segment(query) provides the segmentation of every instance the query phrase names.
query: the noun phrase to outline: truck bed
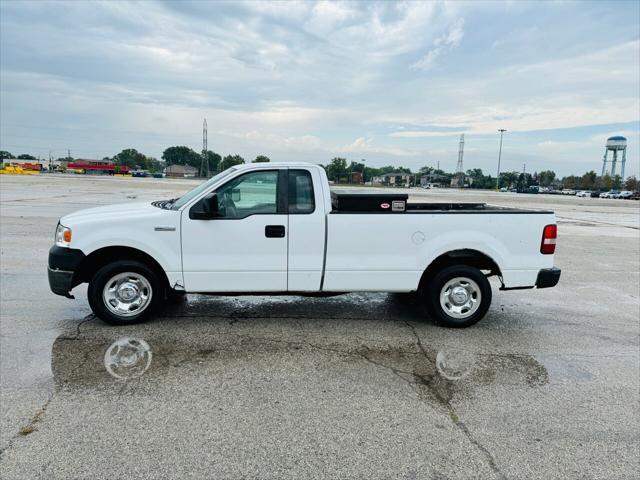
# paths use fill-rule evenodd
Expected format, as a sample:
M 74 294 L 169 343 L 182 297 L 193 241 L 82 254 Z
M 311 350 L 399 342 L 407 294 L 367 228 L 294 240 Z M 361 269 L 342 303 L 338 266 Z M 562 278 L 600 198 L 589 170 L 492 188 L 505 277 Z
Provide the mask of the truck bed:
M 332 208 L 331 214 L 390 214 L 435 213 L 447 213 L 510 214 L 548 214 L 553 212 L 487 205 L 486 203 L 472 203 L 462 202 L 458 203 L 446 202 L 422 202 L 412 203 L 408 202 L 408 194 L 398 193 L 363 193 L 339 192 L 331 191 Z

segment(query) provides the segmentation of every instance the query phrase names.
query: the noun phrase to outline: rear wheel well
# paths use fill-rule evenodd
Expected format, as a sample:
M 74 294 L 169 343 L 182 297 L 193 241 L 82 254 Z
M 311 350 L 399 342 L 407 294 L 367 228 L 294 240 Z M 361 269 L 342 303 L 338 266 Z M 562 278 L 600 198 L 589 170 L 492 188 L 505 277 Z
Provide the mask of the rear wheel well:
M 420 289 L 424 289 L 428 283 L 438 272 L 447 267 L 457 265 L 464 265 L 474 267 L 484 271 L 488 271 L 488 276 L 496 275 L 501 276 L 500 270 L 494 259 L 479 251 L 471 249 L 460 249 L 451 251 L 441 255 L 431 262 L 422 275 L 419 286 Z
M 152 269 L 165 284 L 166 288 L 170 288 L 168 279 L 164 270 L 156 260 L 148 254 L 140 250 L 131 247 L 117 246 L 112 246 L 96 250 L 84 258 L 76 271 L 74 275 L 74 286 L 84 282 L 89 282 L 93 276 L 98 270 L 112 261 L 121 260 L 132 260 L 140 262 Z

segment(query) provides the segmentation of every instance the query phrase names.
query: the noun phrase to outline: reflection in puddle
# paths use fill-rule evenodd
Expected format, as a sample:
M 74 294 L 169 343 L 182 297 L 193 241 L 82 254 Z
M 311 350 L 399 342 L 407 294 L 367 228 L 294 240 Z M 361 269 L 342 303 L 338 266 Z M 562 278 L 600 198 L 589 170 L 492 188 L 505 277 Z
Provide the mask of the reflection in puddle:
M 453 381 L 462 379 L 468 375 L 477 361 L 474 354 L 465 350 L 455 349 L 439 350 L 436 355 L 436 362 L 435 362 L 438 373 L 445 379 Z
M 152 360 L 152 352 L 148 343 L 141 339 L 125 337 L 117 340 L 108 347 L 104 355 L 104 365 L 108 373 L 114 377 L 121 380 L 127 380 L 139 377 L 147 371 L 151 364 Z

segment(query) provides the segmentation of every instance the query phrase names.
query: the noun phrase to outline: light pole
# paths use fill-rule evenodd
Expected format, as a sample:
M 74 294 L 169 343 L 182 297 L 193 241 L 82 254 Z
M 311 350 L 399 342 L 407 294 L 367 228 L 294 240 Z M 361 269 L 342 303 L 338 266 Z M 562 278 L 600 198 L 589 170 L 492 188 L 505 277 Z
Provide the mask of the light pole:
M 499 149 L 498 166 L 497 172 L 496 187 L 496 191 L 500 190 L 499 189 L 499 183 L 500 177 L 499 179 L 500 171 L 501 155 L 502 145 L 503 135 L 506 130 L 507 129 L 499 129 L 500 135 L 500 145 Z
M 363 165 L 362 174 L 362 184 L 365 185 L 365 163 L 366 159 L 361 159 L 362 165 Z

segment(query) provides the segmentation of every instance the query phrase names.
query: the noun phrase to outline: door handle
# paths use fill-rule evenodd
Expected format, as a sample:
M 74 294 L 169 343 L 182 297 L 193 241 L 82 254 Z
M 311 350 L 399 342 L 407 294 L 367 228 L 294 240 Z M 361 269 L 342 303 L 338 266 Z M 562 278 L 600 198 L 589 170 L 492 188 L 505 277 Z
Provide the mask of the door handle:
M 269 225 L 265 226 L 265 237 L 270 238 L 281 238 L 285 237 L 285 226 L 283 225 Z

